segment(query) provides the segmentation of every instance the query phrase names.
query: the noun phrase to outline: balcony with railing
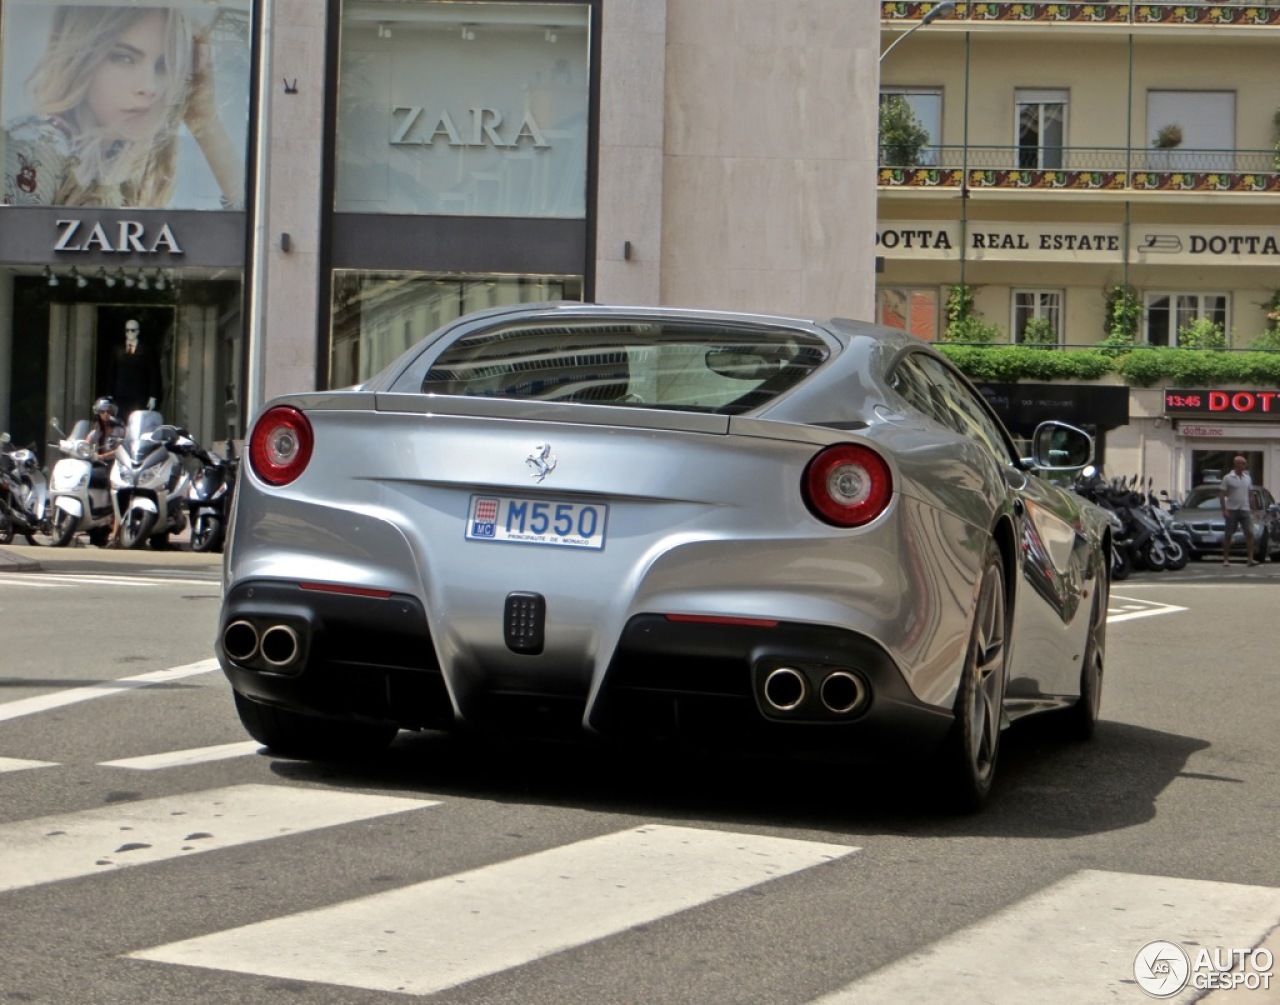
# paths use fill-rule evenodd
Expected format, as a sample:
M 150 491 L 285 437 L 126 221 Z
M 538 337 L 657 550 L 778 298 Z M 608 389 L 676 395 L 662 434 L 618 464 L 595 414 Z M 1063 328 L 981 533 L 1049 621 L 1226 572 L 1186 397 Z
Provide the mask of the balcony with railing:
M 925 146 L 904 164 L 901 152 L 887 146 L 880 149 L 878 185 L 893 189 L 1081 191 L 1126 193 L 1161 192 L 1280 193 L 1280 149 L 1221 150 L 1070 147 L 946 146 Z
M 1151 26 L 1179 25 L 1229 27 L 1257 27 L 1280 26 L 1280 0 L 1234 0 L 1218 3 L 1196 0 L 1141 2 L 1130 0 L 1016 0 L 958 0 L 953 10 L 944 13 L 933 23 L 962 22 L 987 24 L 998 23 L 1043 23 Z M 881 22 L 919 22 L 937 5 L 936 0 L 881 0 Z

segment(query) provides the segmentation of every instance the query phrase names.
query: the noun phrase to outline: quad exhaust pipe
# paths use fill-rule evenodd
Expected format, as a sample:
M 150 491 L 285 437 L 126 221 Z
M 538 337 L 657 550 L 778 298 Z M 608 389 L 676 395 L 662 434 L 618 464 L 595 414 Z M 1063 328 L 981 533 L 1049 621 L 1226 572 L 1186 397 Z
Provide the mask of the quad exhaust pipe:
M 822 674 L 816 690 L 818 700 L 827 712 L 839 716 L 849 716 L 861 711 L 869 701 L 870 691 L 860 675 L 846 670 L 832 670 Z M 763 682 L 763 697 L 770 710 L 781 713 L 794 713 L 806 703 L 810 696 L 810 676 L 801 670 L 787 665 L 770 671 Z
M 224 630 L 222 638 L 223 648 L 228 657 L 237 663 L 246 664 L 259 658 L 268 668 L 278 670 L 287 669 L 297 662 L 301 655 L 302 645 L 298 632 L 291 626 L 284 624 L 272 624 L 259 632 L 258 626 L 247 620 L 241 619 L 231 622 Z
M 251 622 L 244 620 L 232 621 L 225 629 L 222 640 L 224 651 L 232 660 L 242 663 L 247 662 L 257 655 L 260 643 L 258 630 Z
M 781 667 L 772 671 L 767 677 L 764 683 L 764 695 L 767 702 L 774 710 L 782 712 L 793 711 L 803 703 L 808 694 L 808 682 L 804 674 L 794 668 Z
M 849 714 L 862 707 L 867 697 L 866 688 L 862 681 L 857 675 L 844 671 L 836 671 L 826 675 L 819 688 L 819 696 L 825 708 L 834 713 L 842 715 Z
M 285 668 L 295 662 L 300 652 L 300 644 L 297 632 L 287 625 L 273 625 L 262 633 L 261 650 L 264 661 L 274 668 Z

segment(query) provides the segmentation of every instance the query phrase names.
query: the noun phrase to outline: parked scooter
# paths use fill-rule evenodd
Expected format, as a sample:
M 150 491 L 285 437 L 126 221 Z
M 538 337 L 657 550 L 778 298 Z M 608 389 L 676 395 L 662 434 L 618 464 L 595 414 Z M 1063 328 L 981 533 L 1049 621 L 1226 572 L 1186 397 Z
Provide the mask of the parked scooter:
M 62 432 L 55 417 L 50 424 L 60 438 L 56 445 L 65 456 L 54 464 L 50 478 L 50 495 L 52 511 L 52 545 L 65 548 L 79 532 L 86 532 L 92 544 L 100 546 L 105 544 L 110 534 L 113 518 L 112 494 L 109 484 L 109 465 L 95 459 L 95 449 L 89 438 L 92 424 L 88 419 L 78 420 L 69 435 Z
M 1189 562 L 1193 553 L 1191 533 L 1186 529 L 1175 527 L 1176 522 L 1171 509 L 1166 509 L 1152 489 L 1149 478 L 1147 493 L 1147 508 L 1160 524 L 1165 553 L 1166 569 L 1170 571 L 1178 571 L 1185 567 Z M 1168 495 L 1166 491 L 1162 493 L 1167 501 Z
M 34 451 L 29 448 L 13 449 L 8 431 L 0 434 L 0 544 L 11 543 L 16 533 L 21 533 L 30 544 L 48 544 L 51 534 L 51 525 L 47 481 Z
M 117 448 L 110 475 L 113 508 L 119 522 L 121 547 L 137 548 L 147 541 L 156 549 L 167 548 L 171 534 L 182 532 L 187 527 L 186 511 L 182 499 L 186 491 L 188 476 L 183 460 L 184 453 L 194 441 L 182 429 L 164 423 L 160 413 L 153 410 L 139 410 L 130 414 L 124 440 Z
M 1083 470 L 1073 486 L 1075 491 L 1106 511 L 1111 525 L 1111 564 L 1110 575 L 1113 582 L 1127 579 L 1134 570 L 1134 551 L 1132 539 L 1132 523 L 1121 516 L 1113 499 L 1115 486 L 1107 483 L 1095 466 L 1091 465 Z
M 233 443 L 228 439 L 225 458 L 205 450 L 193 441 L 190 454 L 200 460 L 201 468 L 191 474 L 184 500 L 191 526 L 190 544 L 193 551 L 200 552 L 220 551 L 223 542 L 237 475 L 239 459 L 235 456 Z

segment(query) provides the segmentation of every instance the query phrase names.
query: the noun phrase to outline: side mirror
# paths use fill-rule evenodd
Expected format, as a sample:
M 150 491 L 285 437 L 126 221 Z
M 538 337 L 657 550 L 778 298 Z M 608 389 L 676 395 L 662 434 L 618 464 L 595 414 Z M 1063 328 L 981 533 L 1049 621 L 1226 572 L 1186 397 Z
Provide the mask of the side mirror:
M 1074 471 L 1092 463 L 1094 452 L 1094 440 L 1086 432 L 1068 424 L 1056 421 L 1046 421 L 1037 426 L 1032 438 L 1031 460 L 1034 467 L 1049 471 Z

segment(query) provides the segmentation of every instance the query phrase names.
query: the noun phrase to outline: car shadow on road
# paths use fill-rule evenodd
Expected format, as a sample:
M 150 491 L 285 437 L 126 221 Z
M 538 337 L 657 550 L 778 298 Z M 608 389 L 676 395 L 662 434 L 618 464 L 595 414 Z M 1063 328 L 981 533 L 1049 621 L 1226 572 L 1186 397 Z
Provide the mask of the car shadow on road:
M 829 758 L 762 757 L 703 750 L 659 748 L 622 749 L 587 743 L 560 743 L 473 738 L 435 733 L 403 733 L 386 753 L 363 762 L 324 763 L 275 759 L 271 769 L 283 778 L 328 785 L 412 792 L 421 795 L 555 806 L 676 821 L 692 820 L 849 833 L 1058 838 L 1105 832 L 1139 824 L 1154 817 L 1157 797 L 1183 771 L 1190 755 L 1210 745 L 1203 740 L 1122 723 L 1102 722 L 1092 742 L 1071 739 L 1054 722 L 1020 722 L 1004 734 L 995 789 L 983 812 L 961 815 L 943 807 L 933 772 L 926 765 L 892 766 L 850 763 Z

